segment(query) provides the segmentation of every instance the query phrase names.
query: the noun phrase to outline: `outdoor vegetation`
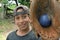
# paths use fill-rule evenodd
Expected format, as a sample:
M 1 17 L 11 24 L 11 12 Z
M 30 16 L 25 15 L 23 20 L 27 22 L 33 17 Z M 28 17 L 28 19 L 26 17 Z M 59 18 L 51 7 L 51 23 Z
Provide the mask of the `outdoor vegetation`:
M 14 8 L 18 7 L 16 6 L 19 5 L 17 6 L 21 5 L 25 5 L 29 7 L 30 7 L 30 1 L 28 0 L 0 0 L 0 40 L 6 40 L 6 37 L 7 35 L 10 31 L 15 30 L 16 26 L 15 28 L 14 26 L 13 13 Z

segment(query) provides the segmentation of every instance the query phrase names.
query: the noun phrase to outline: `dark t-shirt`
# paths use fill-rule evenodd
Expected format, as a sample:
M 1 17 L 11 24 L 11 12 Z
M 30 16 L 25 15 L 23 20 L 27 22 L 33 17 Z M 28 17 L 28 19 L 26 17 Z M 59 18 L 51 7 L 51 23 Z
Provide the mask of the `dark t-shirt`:
M 40 38 L 36 38 L 36 37 L 33 31 L 30 31 L 27 35 L 23 36 L 19 36 L 15 33 L 18 31 L 14 31 L 12 32 L 8 35 L 6 40 L 42 40 Z

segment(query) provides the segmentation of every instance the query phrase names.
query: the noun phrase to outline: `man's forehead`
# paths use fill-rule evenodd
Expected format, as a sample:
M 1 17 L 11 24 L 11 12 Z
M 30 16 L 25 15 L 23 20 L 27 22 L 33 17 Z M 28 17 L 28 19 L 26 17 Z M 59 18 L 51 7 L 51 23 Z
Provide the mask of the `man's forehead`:
M 17 12 L 22 12 L 24 10 L 22 9 L 18 9 Z

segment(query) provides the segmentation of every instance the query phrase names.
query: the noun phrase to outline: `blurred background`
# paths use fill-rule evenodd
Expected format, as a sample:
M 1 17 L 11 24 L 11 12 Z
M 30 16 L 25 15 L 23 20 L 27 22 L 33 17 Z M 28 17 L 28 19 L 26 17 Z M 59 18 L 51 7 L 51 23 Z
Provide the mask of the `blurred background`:
M 17 29 L 16 28 L 14 24 L 14 22 L 13 11 L 17 6 L 21 5 L 25 5 L 29 7 L 30 9 L 30 0 L 0 0 L 0 40 L 6 40 L 6 38 L 10 31 L 11 32 L 13 30 Z M 58 17 L 60 20 L 60 14 L 59 12 Z M 60 3 L 60 0 L 57 1 Z M 60 29 L 60 28 L 59 27 L 59 29 Z
M 16 29 L 16 27 L 14 27 L 14 24 L 13 13 L 14 8 L 20 5 L 25 5 L 29 7 L 30 7 L 30 0 L 0 0 L 0 40 L 6 40 L 6 36 L 7 36 L 9 32 Z

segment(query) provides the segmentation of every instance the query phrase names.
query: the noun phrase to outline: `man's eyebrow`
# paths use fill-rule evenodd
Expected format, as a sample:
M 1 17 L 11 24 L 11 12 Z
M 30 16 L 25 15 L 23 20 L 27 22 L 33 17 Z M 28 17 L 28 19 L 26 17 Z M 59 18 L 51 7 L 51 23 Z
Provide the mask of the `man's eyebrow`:
M 27 14 L 22 14 L 22 16 L 25 16 Z

